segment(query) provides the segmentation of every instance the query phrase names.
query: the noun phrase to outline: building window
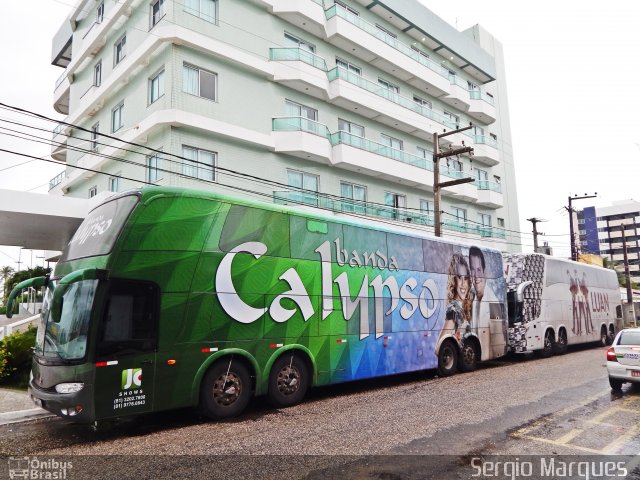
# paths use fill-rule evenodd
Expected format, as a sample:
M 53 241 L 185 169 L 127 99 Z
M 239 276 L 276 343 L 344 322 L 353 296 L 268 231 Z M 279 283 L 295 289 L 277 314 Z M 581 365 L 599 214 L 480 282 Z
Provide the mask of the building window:
M 421 199 L 420 202 L 420 210 L 421 212 L 429 217 L 433 216 L 434 212 L 434 206 L 432 201 Z
M 164 68 L 154 76 L 149 79 L 149 104 L 153 103 L 157 100 L 164 95 Z
M 126 54 L 126 33 L 114 44 L 114 66 L 118 64 L 125 58 Z
M 466 224 L 467 218 L 467 213 L 466 209 L 459 208 L 457 207 L 453 207 L 452 209 L 452 213 L 454 218 L 457 223 Z
M 151 3 L 150 14 L 151 15 L 150 22 L 150 28 L 152 28 L 165 16 L 164 0 L 155 0 Z
M 112 110 L 112 132 L 115 132 L 124 126 L 123 120 L 123 114 L 124 102 L 122 102 Z
M 431 160 L 433 160 L 433 152 L 429 150 L 422 147 L 417 147 L 417 153 L 419 157 Z
M 398 94 L 399 92 L 399 87 L 383 79 L 379 78 L 378 81 L 379 85 L 393 93 Z
M 99 126 L 99 121 L 91 127 L 91 150 L 93 151 L 97 151 L 98 149 Z
M 413 101 L 418 104 L 425 108 L 432 109 L 432 102 L 422 98 L 416 95 L 413 96 Z
M 102 22 L 104 18 L 104 3 L 103 1 L 98 4 L 96 12 L 96 23 L 102 23 Z
M 463 164 L 461 160 L 455 159 L 451 160 L 447 159 L 447 164 L 450 170 L 458 172 L 462 172 L 463 170 Z
M 185 12 L 196 16 L 206 21 L 213 23 L 217 23 L 217 12 L 218 4 L 217 0 L 184 0 Z
M 298 37 L 289 33 L 285 32 L 284 34 L 285 46 L 296 47 L 309 52 L 315 53 L 316 49 L 315 45 L 305 41 Z
M 216 165 L 217 153 L 183 145 L 183 150 L 182 155 L 185 159 L 183 160 L 182 173 L 188 176 L 207 181 L 215 181 L 215 177 L 214 170 Z
M 363 126 L 354 123 L 343 119 L 338 119 L 338 129 L 341 131 L 347 132 L 353 135 L 360 137 L 365 137 L 365 130 Z
M 206 71 L 194 66 L 185 63 L 183 66 L 183 91 L 190 94 L 215 101 L 217 100 L 217 96 L 216 92 L 217 88 L 217 75 L 211 72 Z
M 477 187 L 481 189 L 487 189 L 488 187 L 488 172 L 484 170 L 475 168 L 476 173 Z
M 361 75 L 361 68 L 345 60 L 339 59 L 341 58 L 336 58 L 336 66 L 358 75 Z
M 120 178 L 118 174 L 117 176 L 115 176 L 109 177 L 108 183 L 108 187 L 110 192 L 118 192 L 120 188 Z
M 376 28 L 385 34 L 393 38 L 397 38 L 397 35 L 390 31 L 384 27 L 378 24 L 375 24 Z
M 488 227 L 490 228 L 492 224 L 491 219 L 491 215 L 482 213 L 479 213 L 480 221 L 481 225 L 484 227 Z
M 443 111 L 444 116 L 450 120 L 455 125 L 457 129 L 460 122 L 460 118 L 459 116 L 447 111 Z
M 384 216 L 396 219 L 401 218 L 403 210 L 406 208 L 406 196 L 399 194 L 391 192 L 384 192 L 384 204 L 390 208 L 386 211 Z
M 468 80 L 467 79 L 467 84 L 469 92 L 470 91 L 479 91 L 480 89 L 478 85 Z
M 366 212 L 366 187 L 348 182 L 341 182 L 341 196 L 344 200 L 342 202 L 342 210 L 344 211 L 365 214 Z
M 334 0 L 334 4 L 342 8 L 352 14 L 358 17 L 359 13 L 359 12 L 350 7 L 345 3 L 342 1 L 338 0 Z
M 317 110 L 289 100 L 286 100 L 286 115 L 291 116 L 296 116 L 306 118 L 310 120 L 317 121 L 318 117 L 318 112 Z
M 91 198 L 97 195 L 97 186 L 92 186 L 88 191 L 88 198 Z
M 397 150 L 403 150 L 403 144 L 402 140 L 395 138 L 385 134 L 381 134 L 381 143 Z
M 147 157 L 147 176 L 148 182 L 153 183 L 157 182 L 163 178 L 162 163 L 162 159 L 157 155 L 159 154 L 155 154 Z
M 100 60 L 95 64 L 94 68 L 93 85 L 98 88 L 101 84 L 102 70 L 102 61 Z
M 305 172 L 287 169 L 288 185 L 296 190 L 293 194 L 298 201 L 303 204 L 316 205 L 318 204 L 319 176 Z
M 484 137 L 484 129 L 476 125 L 473 125 L 473 127 L 472 131 L 474 136 L 479 137 Z

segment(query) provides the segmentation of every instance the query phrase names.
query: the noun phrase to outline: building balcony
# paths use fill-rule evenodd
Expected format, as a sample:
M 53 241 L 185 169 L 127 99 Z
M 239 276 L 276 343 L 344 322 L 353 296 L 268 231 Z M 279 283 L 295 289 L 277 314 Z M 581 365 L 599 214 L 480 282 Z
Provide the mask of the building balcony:
M 445 128 L 456 128 L 447 117 L 419 104 L 359 75 L 340 67 L 336 67 L 328 72 L 330 102 L 369 118 L 374 118 L 378 122 L 385 124 L 430 141 L 434 133 Z M 354 84 L 359 89 L 353 89 Z
M 442 101 L 461 111 L 466 111 L 469 109 L 471 102 L 470 94 L 467 82 L 456 75 L 449 75 L 450 89 L 449 94 L 441 98 Z
M 275 149 L 276 152 L 289 154 L 296 157 L 314 161 L 325 164 L 331 164 L 331 145 L 329 140 L 330 136 L 328 128 L 324 125 L 303 117 L 272 118 L 272 126 Z
M 65 162 L 67 155 L 67 148 L 68 134 L 71 128 L 65 124 L 59 123 L 55 128 L 52 133 L 52 140 L 51 157 L 56 160 Z
M 62 73 L 56 82 L 54 90 L 53 101 L 53 108 L 59 113 L 67 115 L 69 111 L 70 95 L 70 87 L 72 79 L 72 74 L 71 76 L 67 67 Z
M 317 37 L 324 38 L 325 28 L 325 17 L 323 4 L 322 0 L 259 0 L 266 6 L 269 12 L 304 30 L 308 31 Z
M 496 121 L 496 110 L 493 97 L 486 94 L 486 93 L 476 90 L 469 91 L 470 97 L 469 106 L 467 112 L 468 115 L 473 118 L 484 124 L 490 124 Z
M 496 140 L 491 137 L 489 137 L 478 135 L 473 135 L 470 139 L 474 148 L 473 159 L 481 162 L 486 165 L 491 166 L 497 165 L 499 162 L 499 153 Z
M 499 208 L 504 206 L 503 194 L 502 193 L 501 184 L 494 182 L 480 180 L 476 180 L 477 186 L 477 203 L 492 208 Z
M 327 67 L 325 60 L 321 57 L 310 52 L 299 48 L 271 48 L 269 52 L 269 57 L 273 67 L 273 80 L 294 89 L 321 99 L 326 100 L 327 96 L 328 83 L 326 75 Z
M 59 190 L 61 189 L 56 189 L 62 182 L 64 179 L 66 175 L 66 170 L 64 170 L 61 172 L 49 181 L 49 193 L 57 193 L 52 191 L 54 191 L 54 189 Z
M 395 38 L 338 5 L 333 5 L 325 11 L 327 20 L 326 27 L 326 35 L 329 42 L 340 48 L 394 76 L 435 97 L 439 97 L 450 94 L 450 85 L 448 77 L 448 71 L 441 66 Z

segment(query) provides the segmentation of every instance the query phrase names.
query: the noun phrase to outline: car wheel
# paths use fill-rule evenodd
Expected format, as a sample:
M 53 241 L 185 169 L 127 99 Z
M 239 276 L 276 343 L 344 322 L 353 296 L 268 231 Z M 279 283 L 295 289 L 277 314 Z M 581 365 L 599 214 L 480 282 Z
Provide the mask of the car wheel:
M 616 392 L 621 392 L 622 388 L 623 381 L 615 378 L 609 377 L 609 381 L 611 389 Z
M 464 342 L 460 353 L 459 364 L 460 371 L 465 372 L 470 372 L 475 370 L 477 366 L 477 349 L 474 341 L 468 340 Z
M 302 401 L 309 385 L 309 377 L 307 365 L 300 357 L 292 353 L 283 355 L 276 360 L 271 370 L 268 389 L 268 398 L 270 403 L 277 408 L 292 406 Z
M 438 374 L 443 377 L 450 376 L 456 373 L 458 361 L 458 349 L 452 340 L 445 340 L 441 345 L 438 352 Z
M 239 415 L 246 407 L 250 400 L 252 391 L 250 374 L 245 365 L 239 361 L 223 359 L 213 365 L 204 376 L 200 398 L 200 409 L 205 416 L 211 419 L 217 420 L 231 418 Z

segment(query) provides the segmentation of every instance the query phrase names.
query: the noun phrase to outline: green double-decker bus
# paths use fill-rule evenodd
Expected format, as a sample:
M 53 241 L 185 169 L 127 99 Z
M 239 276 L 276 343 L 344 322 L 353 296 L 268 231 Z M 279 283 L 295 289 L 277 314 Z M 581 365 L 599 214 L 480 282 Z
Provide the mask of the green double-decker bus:
M 150 187 L 115 195 L 90 212 L 63 253 L 52 275 L 23 282 L 10 293 L 10 304 L 25 286 L 44 286 L 45 300 L 38 330 L 29 392 L 36 403 L 59 416 L 87 422 L 197 405 L 209 418 L 220 419 L 239 415 L 254 395 L 264 395 L 279 408 L 300 402 L 309 387 L 413 371 L 437 368 L 442 376 L 475 369 L 477 362 L 503 355 L 506 350 L 506 305 L 501 252 L 433 238 L 419 231 L 341 214 L 241 200 L 206 192 L 165 187 Z

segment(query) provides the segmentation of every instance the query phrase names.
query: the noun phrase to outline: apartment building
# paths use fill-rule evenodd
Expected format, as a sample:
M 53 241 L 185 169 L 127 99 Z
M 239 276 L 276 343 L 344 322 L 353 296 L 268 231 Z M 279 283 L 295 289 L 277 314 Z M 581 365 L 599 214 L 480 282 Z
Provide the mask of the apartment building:
M 149 183 L 215 190 L 227 194 L 283 204 L 299 204 L 332 210 L 341 215 L 367 216 L 409 227 L 434 229 L 433 165 L 434 135 L 471 125 L 471 129 L 439 139 L 441 151 L 471 145 L 474 154 L 440 159 L 440 181 L 471 177 L 475 182 L 442 188 L 443 236 L 469 240 L 506 251 L 521 251 L 514 166 L 501 44 L 479 25 L 460 33 L 416 0 L 80 0 L 53 40 L 52 62 L 64 69 L 55 86 L 54 107 L 67 118 L 54 132 L 53 157 L 68 165 L 50 184 L 51 193 L 85 198 L 124 190 Z
M 580 248 L 580 253 L 588 253 L 600 255 L 612 261 L 617 265 L 618 269 L 622 269 L 624 264 L 624 254 L 623 233 L 627 249 L 627 257 L 632 281 L 636 283 L 640 282 L 640 203 L 633 200 L 616 201 L 609 207 L 588 207 L 577 213 Z

